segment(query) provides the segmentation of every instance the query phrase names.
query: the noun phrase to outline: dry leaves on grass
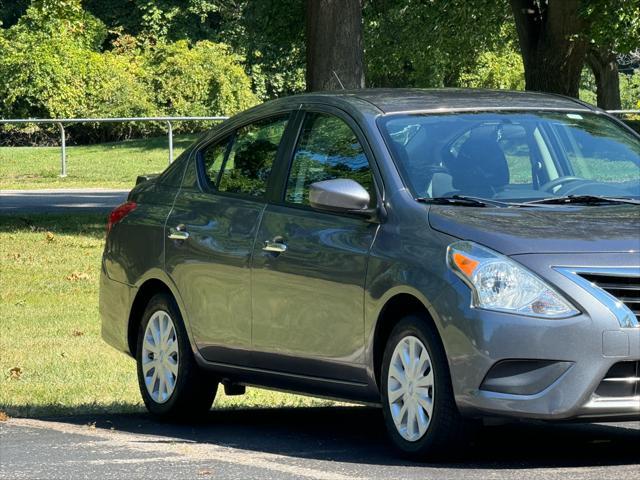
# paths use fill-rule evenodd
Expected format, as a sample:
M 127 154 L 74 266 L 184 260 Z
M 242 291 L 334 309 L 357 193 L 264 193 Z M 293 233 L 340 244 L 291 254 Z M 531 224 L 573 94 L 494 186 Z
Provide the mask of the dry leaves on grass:
M 81 330 L 74 329 L 71 334 L 74 337 L 79 337 L 84 335 L 84 332 L 80 331 Z
M 9 377 L 10 379 L 19 380 L 21 377 L 23 372 L 22 368 L 18 367 L 14 367 L 9 370 Z
M 91 278 L 90 275 L 84 272 L 74 272 L 64 278 L 67 280 L 70 281 L 89 280 Z
M 55 236 L 51 231 L 47 231 L 46 234 L 46 240 L 49 242 L 53 242 L 55 240 Z
M 8 420 L 10 417 L 4 411 L 0 411 L 0 422 L 4 422 Z

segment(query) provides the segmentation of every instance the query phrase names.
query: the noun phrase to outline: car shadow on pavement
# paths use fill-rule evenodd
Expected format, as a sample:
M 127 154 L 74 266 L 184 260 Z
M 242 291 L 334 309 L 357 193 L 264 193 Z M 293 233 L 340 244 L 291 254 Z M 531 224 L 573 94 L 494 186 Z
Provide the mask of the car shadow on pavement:
M 375 408 L 354 406 L 269 408 L 260 409 L 213 410 L 199 422 L 185 423 L 163 423 L 146 414 L 108 414 L 59 417 L 49 419 L 74 424 L 95 424 L 95 428 L 100 428 L 167 438 L 150 437 L 149 442 L 188 443 L 204 443 L 301 458 L 376 465 L 416 465 L 401 459 L 394 451 L 385 436 L 381 411 Z M 534 423 L 517 423 L 479 428 L 468 446 L 462 445 L 450 460 L 429 465 L 438 468 L 511 469 L 596 466 L 637 464 L 640 460 L 640 421 L 610 424 L 566 423 L 562 424 Z

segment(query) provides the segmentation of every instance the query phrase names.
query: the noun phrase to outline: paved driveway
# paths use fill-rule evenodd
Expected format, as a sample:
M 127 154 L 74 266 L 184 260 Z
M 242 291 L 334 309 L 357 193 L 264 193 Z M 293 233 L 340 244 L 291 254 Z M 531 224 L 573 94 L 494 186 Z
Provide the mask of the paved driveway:
M 107 212 L 126 200 L 129 190 L 93 189 L 48 189 L 46 190 L 0 190 L 0 214 L 17 213 L 69 213 L 92 212 Z
M 13 419 L 0 424 L 0 478 L 12 479 L 31 478 L 89 479 L 134 478 L 306 478 L 326 480 L 391 479 L 619 479 L 640 479 L 640 422 L 601 425 L 576 424 L 554 425 L 535 424 L 486 427 L 479 433 L 471 447 L 461 448 L 458 457 L 448 463 L 419 464 L 402 461 L 391 452 L 381 429 L 380 411 L 364 407 L 317 408 L 213 411 L 198 424 L 188 425 L 159 424 L 142 414 L 62 417 L 46 420 Z

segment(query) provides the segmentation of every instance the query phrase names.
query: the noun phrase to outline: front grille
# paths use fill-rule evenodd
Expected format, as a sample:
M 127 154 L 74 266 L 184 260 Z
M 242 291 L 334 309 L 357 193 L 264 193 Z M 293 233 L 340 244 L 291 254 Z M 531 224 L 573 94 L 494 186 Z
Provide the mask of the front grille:
M 598 397 L 619 398 L 640 396 L 640 361 L 626 361 L 614 364 L 609 370 L 595 392 Z
M 578 273 L 581 277 L 607 292 L 618 300 L 624 303 L 633 313 L 640 322 L 640 276 L 618 276 L 596 273 Z

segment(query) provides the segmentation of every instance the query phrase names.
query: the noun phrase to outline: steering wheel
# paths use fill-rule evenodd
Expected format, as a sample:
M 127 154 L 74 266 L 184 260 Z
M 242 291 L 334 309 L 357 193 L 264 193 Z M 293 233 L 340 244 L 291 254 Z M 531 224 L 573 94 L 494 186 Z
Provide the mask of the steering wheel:
M 579 177 L 573 176 L 562 176 L 560 177 L 545 183 L 538 188 L 541 190 L 546 191 L 550 193 L 554 193 L 552 191 L 555 187 L 567 184 L 567 183 L 584 180 L 584 179 Z

